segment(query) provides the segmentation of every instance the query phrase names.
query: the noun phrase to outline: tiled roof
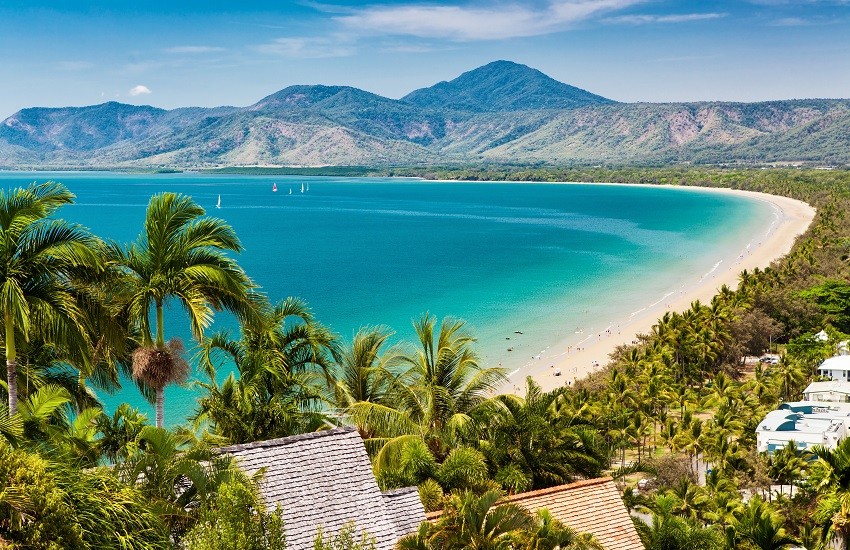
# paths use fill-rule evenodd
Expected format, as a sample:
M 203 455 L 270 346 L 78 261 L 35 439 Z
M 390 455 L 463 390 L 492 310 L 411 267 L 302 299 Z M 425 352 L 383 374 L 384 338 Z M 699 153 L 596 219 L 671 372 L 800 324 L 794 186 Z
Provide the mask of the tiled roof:
M 354 428 L 337 428 L 308 434 L 222 448 L 220 452 L 233 455 L 247 473 L 252 474 L 265 468 L 261 483 L 261 491 L 268 507 L 281 506 L 288 550 L 312 550 L 318 528 L 321 524 L 324 534 L 336 533 L 346 524 L 353 521 L 359 531 L 364 531 L 376 539 L 377 550 L 391 550 L 398 538 L 410 532 L 397 530 L 397 524 L 405 528 L 425 519 L 421 503 L 414 507 L 406 492 L 388 496 L 382 494 L 375 480 L 371 464 L 360 435 Z M 401 503 L 400 510 L 388 509 L 396 503 Z
M 425 511 L 417 487 L 409 487 L 385 492 L 383 494 L 387 510 L 396 528 L 396 532 L 399 537 L 414 533 L 425 518 Z
M 579 481 L 565 485 L 509 496 L 503 500 L 521 505 L 532 512 L 545 508 L 558 520 L 580 533 L 591 533 L 606 550 L 643 550 L 643 546 L 614 482 L 610 477 Z M 427 514 L 429 520 L 434 521 L 439 517 L 440 512 Z

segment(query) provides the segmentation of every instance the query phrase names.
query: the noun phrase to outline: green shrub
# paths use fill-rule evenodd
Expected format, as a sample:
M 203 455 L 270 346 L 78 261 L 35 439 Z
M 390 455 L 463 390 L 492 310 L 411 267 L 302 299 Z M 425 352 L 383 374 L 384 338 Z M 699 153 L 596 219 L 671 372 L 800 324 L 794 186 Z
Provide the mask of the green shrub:
M 233 480 L 222 484 L 213 503 L 202 510 L 200 519 L 184 538 L 187 550 L 283 550 L 285 546 L 285 539 L 280 509 L 270 513 L 265 510 L 255 491 L 247 481 Z

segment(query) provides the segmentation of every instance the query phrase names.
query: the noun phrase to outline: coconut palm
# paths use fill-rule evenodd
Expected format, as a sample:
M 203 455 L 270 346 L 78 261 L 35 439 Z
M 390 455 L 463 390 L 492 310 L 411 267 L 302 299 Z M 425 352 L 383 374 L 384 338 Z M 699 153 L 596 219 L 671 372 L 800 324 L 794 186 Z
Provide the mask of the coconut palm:
M 81 226 L 50 217 L 62 206 L 73 202 L 74 195 L 59 183 L 48 182 L 8 191 L 0 190 L 0 314 L 3 318 L 9 411 L 13 416 L 18 408 L 18 342 L 27 341 L 36 334 L 53 343 L 75 348 L 78 356 L 86 358 L 91 347 L 83 312 L 73 283 L 100 268 L 99 241 Z
M 194 419 L 197 425 L 207 422 L 214 433 L 233 444 L 297 434 L 318 429 L 327 419 L 321 408 L 326 382 L 330 379 L 329 354 L 334 336 L 316 320 L 304 302 L 290 298 L 272 306 L 266 303 L 259 305 L 255 321 L 242 325 L 240 339 L 232 339 L 228 332 L 220 332 L 205 340 L 201 345 L 200 366 L 207 374 L 209 381 L 197 384 L 207 392 L 199 400 Z M 222 383 L 218 382 L 217 372 L 221 362 L 234 363 L 239 377 L 231 373 Z
M 205 216 L 205 211 L 189 197 L 172 193 L 162 193 L 152 197 L 148 206 L 143 230 L 136 242 L 123 249 L 113 243 L 110 247 L 111 255 L 118 265 L 121 275 L 116 282 L 126 301 L 126 311 L 140 334 L 141 350 L 134 353 L 133 370 L 134 378 L 153 388 L 156 393 L 156 425 L 162 428 L 164 391 L 166 385 L 184 380 L 188 372 L 186 363 L 177 353 L 182 351 L 174 341 L 165 345 L 164 308 L 168 299 L 176 299 L 188 314 L 193 336 L 199 341 L 212 321 L 214 311 L 225 309 L 241 315 L 250 313 L 252 304 L 250 291 L 255 286 L 234 260 L 226 255 L 226 251 L 239 252 L 242 247 L 233 229 L 223 221 Z M 153 327 L 150 318 L 151 307 L 155 310 Z
M 634 519 L 635 526 L 642 541 L 647 550 L 691 550 L 697 548 L 704 550 L 720 550 L 725 547 L 723 537 L 719 531 L 711 528 L 705 528 L 690 520 L 678 517 L 673 514 L 676 498 L 671 496 L 657 496 L 653 507 L 653 515 L 651 524 L 645 523 L 641 520 Z
M 522 547 L 526 550 L 604 550 L 592 535 L 577 532 L 559 522 L 547 509 L 539 509 L 535 515 L 535 523 L 530 534 Z
M 741 543 L 745 541 L 760 550 L 780 550 L 799 543 L 795 538 L 786 533 L 781 516 L 759 497 L 755 495 L 742 510 L 734 525 L 737 540 Z
M 850 438 L 845 438 L 834 451 L 820 445 L 812 448 L 812 453 L 819 458 L 811 467 L 811 472 L 809 478 L 809 483 L 818 494 L 816 518 L 823 527 L 822 533 L 824 538 L 828 540 L 837 538 L 841 540 L 845 549 L 850 549 Z
M 432 537 L 439 548 L 465 548 L 481 550 L 510 550 L 515 547 L 517 539 L 532 529 L 535 523 L 527 510 L 516 504 L 508 503 L 497 505 L 501 495 L 498 491 L 490 490 L 479 496 L 469 491 L 454 495 L 449 500 Z
M 135 450 L 118 469 L 126 484 L 133 485 L 148 498 L 152 508 L 157 512 L 173 534 L 179 536 L 195 522 L 198 510 L 211 502 L 220 485 L 229 481 L 244 479 L 244 474 L 240 471 L 231 457 L 224 455 L 216 455 L 208 448 L 192 440 L 188 441 L 169 431 L 151 426 L 145 426 L 140 432 L 134 446 Z
M 332 395 L 331 399 L 337 409 L 342 411 L 358 402 L 386 403 L 391 388 L 397 375 L 393 373 L 403 364 L 403 355 L 401 349 L 397 346 L 386 348 L 393 333 L 388 327 L 360 327 L 351 342 L 334 346 L 332 351 L 335 364 L 335 368 L 329 382 Z M 366 425 L 360 425 L 359 430 L 364 439 L 370 437 Z
M 781 354 L 777 365 L 770 370 L 774 380 L 778 387 L 782 399 L 786 401 L 791 399 L 794 394 L 799 395 L 802 391 L 806 379 L 806 375 L 804 371 L 797 362 L 785 354 Z
M 501 482 L 506 489 L 514 491 L 537 489 L 570 482 L 577 476 L 592 477 L 600 475 L 606 458 L 601 450 L 593 429 L 576 419 L 565 407 L 557 408 L 560 392 L 543 392 L 532 378 L 527 377 L 525 396 L 501 395 L 495 399 L 503 406 L 487 411 L 489 417 L 478 419 L 482 428 L 481 445 L 495 473 L 495 479 Z M 516 485 L 515 480 L 523 482 Z
M 345 411 L 353 424 L 364 427 L 374 435 L 367 443 L 375 450 L 380 450 L 375 462 L 379 468 L 393 462 L 410 439 L 422 439 L 438 461 L 446 457 L 450 449 L 473 431 L 476 413 L 487 407 L 498 407 L 497 403 L 488 395 L 504 380 L 503 369 L 481 367 L 472 346 L 475 340 L 467 331 L 463 321 L 445 318 L 437 329 L 436 317 L 425 313 L 414 325 L 420 346 L 415 353 L 404 358 L 409 368 L 395 380 L 386 403 L 360 401 L 352 405 Z

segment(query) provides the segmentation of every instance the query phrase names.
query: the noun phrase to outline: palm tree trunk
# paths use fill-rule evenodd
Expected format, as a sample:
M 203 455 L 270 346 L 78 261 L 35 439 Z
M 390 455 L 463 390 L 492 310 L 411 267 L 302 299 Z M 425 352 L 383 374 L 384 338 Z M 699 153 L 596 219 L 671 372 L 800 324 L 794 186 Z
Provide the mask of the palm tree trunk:
M 12 320 L 11 314 L 7 313 L 5 317 L 5 335 L 7 367 L 8 398 L 9 410 L 9 414 L 13 415 L 17 413 L 18 407 L 17 368 L 14 334 L 14 326 Z
M 156 389 L 156 426 L 159 428 L 164 428 L 164 388 L 161 387 Z
M 161 300 L 156 300 L 156 346 L 161 349 L 163 349 L 165 345 L 164 338 L 164 324 L 163 305 Z

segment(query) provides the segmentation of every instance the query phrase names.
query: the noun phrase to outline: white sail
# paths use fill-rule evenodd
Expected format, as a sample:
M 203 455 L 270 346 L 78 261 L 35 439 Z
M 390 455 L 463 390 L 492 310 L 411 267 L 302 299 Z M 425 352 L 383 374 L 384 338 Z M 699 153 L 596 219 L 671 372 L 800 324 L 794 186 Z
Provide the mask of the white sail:
M 302 183 L 301 186 L 301 193 L 304 193 L 305 191 L 304 183 Z
M 221 208 L 221 197 L 222 196 L 218 195 L 218 200 L 216 206 L 216 208 Z

